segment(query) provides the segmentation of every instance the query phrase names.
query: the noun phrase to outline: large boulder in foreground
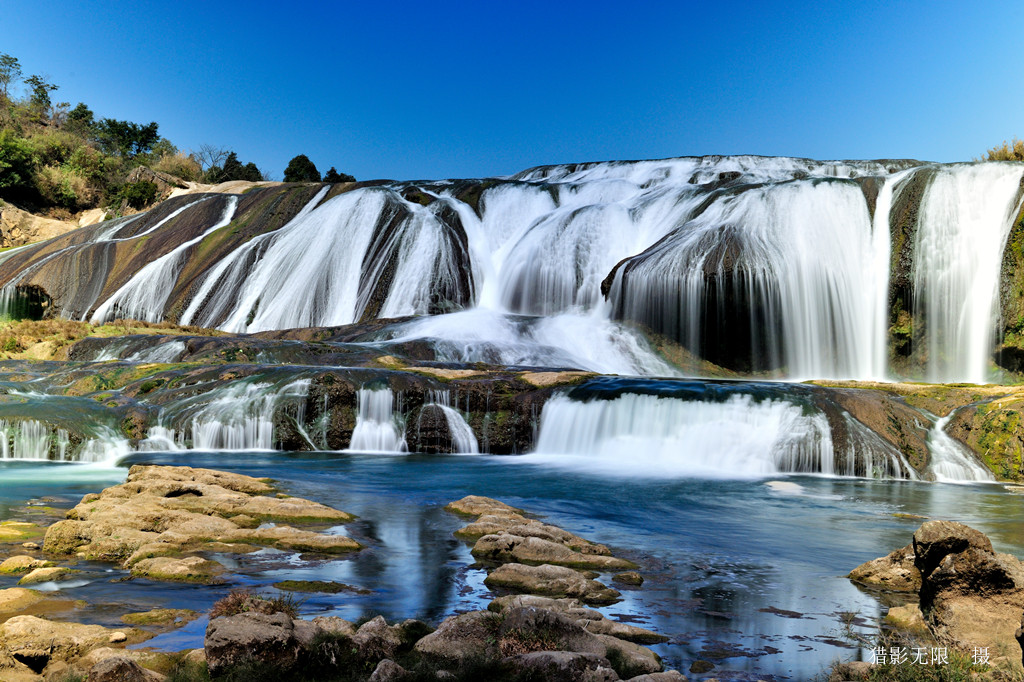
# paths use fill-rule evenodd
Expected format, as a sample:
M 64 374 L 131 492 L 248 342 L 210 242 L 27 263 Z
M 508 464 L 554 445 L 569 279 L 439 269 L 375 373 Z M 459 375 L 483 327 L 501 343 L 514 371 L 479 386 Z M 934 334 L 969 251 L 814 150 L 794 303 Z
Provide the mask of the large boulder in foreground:
M 850 578 L 869 585 L 897 591 L 910 591 L 916 582 L 921 616 L 930 636 L 941 644 L 969 651 L 979 648 L 987 648 L 995 665 L 1007 665 L 1019 673 L 1024 672 L 1021 648 L 1017 640 L 1024 612 L 1024 564 L 1013 556 L 995 552 L 989 539 L 983 533 L 958 522 L 946 521 L 927 521 L 915 532 L 912 544 L 857 568 L 850 574 Z M 921 627 L 916 608 L 892 613 L 891 621 L 909 632 Z M 907 566 L 911 559 L 916 573 Z

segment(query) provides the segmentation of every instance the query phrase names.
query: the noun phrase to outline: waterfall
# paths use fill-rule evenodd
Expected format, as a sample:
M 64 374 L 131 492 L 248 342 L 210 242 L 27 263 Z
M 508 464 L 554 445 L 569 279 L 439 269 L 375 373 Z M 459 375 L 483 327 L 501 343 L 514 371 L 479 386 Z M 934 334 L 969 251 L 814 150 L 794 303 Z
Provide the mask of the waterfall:
M 71 450 L 69 433 L 66 429 L 52 426 L 34 419 L 14 420 L 0 419 L 0 459 L 10 460 L 77 462 L 115 462 L 131 452 L 128 440 L 109 427 L 92 424 L 95 437 L 85 439 L 76 450 Z
M 544 404 L 535 451 L 528 459 L 599 473 L 628 476 L 758 477 L 782 472 L 848 475 L 855 471 L 856 458 L 867 458 L 868 468 L 885 463 L 883 471 L 902 473 L 910 470 L 900 462 L 892 447 L 851 440 L 850 451 L 837 458 L 828 421 L 822 413 L 806 413 L 803 407 L 783 400 L 768 399 L 756 400 L 750 395 L 736 393 L 721 401 L 691 400 L 641 394 L 625 393 L 613 399 L 580 401 L 556 395 Z
M 945 432 L 945 428 L 954 415 L 955 411 L 935 421 L 933 428 L 928 433 L 927 441 L 930 458 L 929 470 L 937 481 L 954 482 L 995 481 L 992 473 L 977 461 L 974 454 Z
M 357 418 L 348 450 L 356 452 L 374 452 L 397 453 L 407 452 L 408 448 L 404 436 L 404 426 L 394 411 L 395 396 L 390 388 L 369 389 L 360 387 L 357 394 Z
M 916 237 L 913 277 L 915 313 L 924 321 L 928 346 L 927 380 L 931 382 L 961 382 L 984 383 L 989 375 L 988 364 L 995 336 L 995 322 L 998 317 L 998 292 L 1003 250 L 1013 222 L 1021 206 L 1021 167 L 1014 163 L 956 164 L 937 168 L 921 202 Z
M 423 407 L 437 407 L 444 415 L 452 443 L 452 453 L 467 454 L 476 454 L 480 452 L 477 439 L 472 429 L 466 421 L 462 414 L 451 406 L 451 391 L 430 391 L 428 398 L 429 402 Z
M 228 225 L 231 221 L 238 203 L 238 197 L 231 196 L 219 220 L 198 236 L 182 243 L 169 252 L 147 264 L 107 300 L 96 309 L 91 318 L 92 323 L 101 323 L 117 318 L 135 319 L 156 322 L 163 318 L 167 301 L 176 283 L 188 249 L 201 241 L 210 234 Z
M 159 417 L 159 424 L 150 429 L 139 448 L 146 451 L 183 449 L 188 441 L 194 450 L 230 450 L 234 451 L 273 450 L 277 445 L 275 419 L 280 418 L 288 406 L 293 405 L 299 413 L 293 418 L 298 425 L 303 421 L 304 400 L 308 393 L 310 380 L 298 379 L 280 386 L 271 383 L 239 381 L 166 407 Z

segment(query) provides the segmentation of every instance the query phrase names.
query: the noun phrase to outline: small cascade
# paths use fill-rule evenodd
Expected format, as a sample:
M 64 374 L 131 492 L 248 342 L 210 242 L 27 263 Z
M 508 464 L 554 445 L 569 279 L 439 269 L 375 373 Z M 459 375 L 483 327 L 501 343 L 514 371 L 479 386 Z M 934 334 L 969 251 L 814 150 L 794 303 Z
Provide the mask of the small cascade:
M 101 323 L 118 318 L 136 319 L 152 322 L 163 320 L 167 301 L 175 286 L 188 249 L 201 241 L 210 234 L 230 224 L 238 203 L 238 197 L 231 195 L 219 220 L 198 236 L 182 243 L 169 252 L 147 264 L 105 302 L 98 306 L 91 318 L 92 323 Z
M 461 413 L 451 406 L 451 395 L 449 391 L 431 391 L 428 397 L 429 401 L 423 407 L 435 407 L 441 411 L 445 418 L 446 425 L 451 438 L 453 454 L 476 454 L 480 452 L 477 439 L 473 431 Z M 421 427 L 417 423 L 417 428 Z
M 276 449 L 275 419 L 280 417 L 288 406 L 293 406 L 297 413 L 294 418 L 299 425 L 303 422 L 304 401 L 310 384 L 309 379 L 298 379 L 282 386 L 261 382 L 237 382 L 202 395 L 199 402 L 191 398 L 182 404 L 174 405 L 161 414 L 160 424 L 151 428 L 139 448 L 147 451 L 184 449 L 187 443 L 195 450 L 230 450 L 234 451 L 271 450 Z M 182 428 L 181 424 L 187 424 L 187 436 Z M 167 424 L 179 424 L 177 429 Z
M 0 458 L 7 460 L 47 461 L 94 463 L 103 462 L 113 462 L 129 454 L 131 450 L 128 440 L 109 427 L 93 425 L 94 437 L 86 439 L 73 451 L 69 432 L 63 428 L 55 427 L 37 420 L 29 419 L 9 421 L 3 418 L 0 422 Z
M 390 388 L 369 389 L 361 387 L 357 394 L 357 418 L 348 451 L 363 452 L 403 453 L 408 451 L 400 415 L 396 415 L 394 410 L 395 396 Z
M 131 354 L 124 359 L 129 362 L 148 363 L 169 363 L 178 362 L 186 350 L 186 345 L 184 341 L 174 340 L 155 345 Z
M 927 443 L 931 460 L 929 469 L 936 481 L 947 482 L 975 482 L 995 480 L 991 472 L 978 462 L 970 451 L 946 433 L 945 428 L 955 414 L 954 410 L 948 415 L 935 421 L 933 428 L 928 432 Z
M 609 400 L 576 401 L 564 396 L 554 396 L 545 404 L 541 415 L 539 436 L 531 459 L 598 473 L 629 476 L 756 477 L 784 472 L 848 475 L 858 468 L 846 463 L 849 457 L 886 460 L 886 455 L 871 452 L 871 445 L 850 440 L 853 451 L 837 459 L 827 418 L 822 413 L 807 413 L 803 407 L 783 400 L 769 399 L 756 400 L 752 395 L 736 393 L 721 401 L 683 400 L 676 398 L 626 393 Z M 902 472 L 901 466 L 888 466 L 888 471 Z
M 1020 165 L 1015 163 L 982 163 L 937 167 L 922 199 L 917 226 L 913 275 L 915 315 L 923 320 L 928 348 L 927 380 L 931 382 L 961 382 L 984 383 L 989 375 L 988 365 L 995 338 L 995 323 L 999 313 L 998 296 L 1003 249 L 1022 200 Z

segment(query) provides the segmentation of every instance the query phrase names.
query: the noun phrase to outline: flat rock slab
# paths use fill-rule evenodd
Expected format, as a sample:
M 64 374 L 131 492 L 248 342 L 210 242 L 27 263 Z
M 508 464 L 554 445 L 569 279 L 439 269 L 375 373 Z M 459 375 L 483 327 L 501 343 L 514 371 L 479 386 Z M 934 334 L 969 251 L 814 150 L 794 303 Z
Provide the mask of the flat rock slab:
M 498 567 L 488 575 L 484 582 L 490 588 L 503 588 L 530 594 L 560 598 L 570 597 L 579 599 L 587 604 L 610 604 L 619 600 L 620 593 L 570 568 L 551 565 L 532 566 L 515 563 L 509 563 Z
M 262 545 L 303 552 L 343 553 L 360 549 L 359 543 L 343 535 L 323 533 L 284 525 L 259 527 L 266 520 L 337 525 L 354 519 L 351 514 L 305 499 L 276 495 L 267 481 L 237 474 L 199 468 L 133 465 L 126 482 L 86 496 L 67 514 L 67 518 L 50 526 L 44 540 L 44 552 L 60 555 L 74 554 L 88 559 L 118 562 L 134 574 L 160 580 L 211 580 L 221 571 L 213 561 L 202 565 L 187 558 L 176 564 L 166 560 L 201 551 L 243 552 Z

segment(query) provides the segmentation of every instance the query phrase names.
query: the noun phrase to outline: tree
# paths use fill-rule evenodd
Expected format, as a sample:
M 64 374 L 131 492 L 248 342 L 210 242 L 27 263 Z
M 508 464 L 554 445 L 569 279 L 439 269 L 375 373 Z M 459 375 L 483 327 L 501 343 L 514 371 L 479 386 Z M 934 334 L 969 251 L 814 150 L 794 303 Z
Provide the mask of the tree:
M 292 158 L 284 172 L 284 182 L 320 182 L 321 178 L 320 174 L 311 160 L 305 154 L 301 154 Z
M 91 136 L 95 125 L 95 121 L 94 114 L 88 106 L 83 103 L 79 102 L 75 108 L 69 111 L 66 117 L 65 125 L 70 131 L 83 136 Z
M 1024 141 L 1014 138 L 1012 144 L 1008 145 L 1005 141 L 1001 145 L 988 150 L 987 156 L 981 160 L 990 161 L 1024 161 Z
M 58 86 L 48 82 L 44 76 L 38 75 L 32 75 L 24 81 L 29 87 L 31 92 L 29 102 L 29 108 L 35 118 L 39 120 L 49 117 L 52 104 L 50 94 L 58 89 Z
M 5 53 L 0 53 L 0 88 L 4 99 L 9 99 L 10 86 L 15 83 L 20 79 L 22 72 L 20 64 L 18 59 Z
M 338 173 L 333 165 L 323 176 L 323 182 L 332 183 L 355 182 L 354 176 L 342 173 Z
M 111 155 L 115 155 L 130 159 L 140 154 L 147 154 L 159 139 L 158 125 L 155 121 L 145 125 L 105 118 L 95 125 L 96 137 L 104 151 Z

